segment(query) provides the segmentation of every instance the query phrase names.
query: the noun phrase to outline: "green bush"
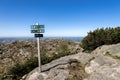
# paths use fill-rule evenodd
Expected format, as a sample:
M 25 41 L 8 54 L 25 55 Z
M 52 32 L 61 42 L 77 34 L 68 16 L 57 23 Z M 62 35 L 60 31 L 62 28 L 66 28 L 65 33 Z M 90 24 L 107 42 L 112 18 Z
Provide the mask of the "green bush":
M 23 64 L 17 63 L 14 65 L 15 66 L 11 68 L 9 72 L 9 74 L 14 76 L 13 80 L 14 79 L 19 80 L 21 77 L 29 72 L 37 66 L 38 66 L 38 62 L 37 64 L 38 60 L 37 57 L 31 56 L 30 59 L 29 59 Z
M 110 44 L 115 44 L 120 42 L 120 27 L 115 27 L 117 28 L 109 28 L 103 29 L 105 28 L 97 29 L 93 31 L 88 32 L 88 35 L 81 41 L 82 43 L 81 44 L 81 48 L 82 46 L 85 50 L 89 50 L 89 51 L 93 50 L 98 47 L 102 45 L 107 44 L 107 45 Z

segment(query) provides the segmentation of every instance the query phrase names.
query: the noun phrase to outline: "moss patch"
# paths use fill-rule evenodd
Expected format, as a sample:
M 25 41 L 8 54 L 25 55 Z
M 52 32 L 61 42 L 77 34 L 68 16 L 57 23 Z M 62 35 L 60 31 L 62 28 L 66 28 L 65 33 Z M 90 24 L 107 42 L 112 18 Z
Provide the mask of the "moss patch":
M 88 75 L 85 71 L 85 65 L 77 61 L 72 60 L 74 61 L 72 62 L 71 63 L 68 67 L 68 68 L 70 71 L 68 78 L 65 80 L 82 80 L 88 76 Z
M 104 55 L 109 56 L 115 59 L 119 59 L 120 61 L 120 56 L 110 54 L 109 52 L 105 52 L 107 53 Z

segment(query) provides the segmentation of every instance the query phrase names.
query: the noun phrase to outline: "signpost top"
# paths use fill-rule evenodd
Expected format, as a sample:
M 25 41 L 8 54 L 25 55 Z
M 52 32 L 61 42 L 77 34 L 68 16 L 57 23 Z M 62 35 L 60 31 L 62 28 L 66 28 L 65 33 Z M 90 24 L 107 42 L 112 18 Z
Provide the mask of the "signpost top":
M 45 31 L 44 27 L 46 26 L 42 25 L 39 25 L 38 23 L 34 25 L 31 25 L 31 33 L 44 33 Z

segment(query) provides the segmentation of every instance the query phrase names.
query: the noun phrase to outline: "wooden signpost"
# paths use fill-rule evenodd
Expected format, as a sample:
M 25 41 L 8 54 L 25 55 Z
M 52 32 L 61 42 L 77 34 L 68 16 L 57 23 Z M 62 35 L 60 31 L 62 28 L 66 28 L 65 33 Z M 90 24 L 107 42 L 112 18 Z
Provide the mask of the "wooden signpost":
M 38 62 L 39 68 L 39 72 L 41 72 L 41 63 L 40 50 L 40 37 L 43 37 L 43 34 L 40 34 L 45 32 L 44 25 L 41 25 L 37 24 L 35 25 L 31 25 L 31 33 L 34 33 L 34 35 L 37 39 L 37 43 L 38 53 Z

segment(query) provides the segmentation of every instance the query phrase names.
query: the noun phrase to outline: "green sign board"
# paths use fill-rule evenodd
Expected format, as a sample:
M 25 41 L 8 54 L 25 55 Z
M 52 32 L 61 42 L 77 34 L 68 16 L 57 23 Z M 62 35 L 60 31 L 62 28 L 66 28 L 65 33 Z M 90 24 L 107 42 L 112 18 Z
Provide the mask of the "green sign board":
M 44 25 L 38 25 L 40 24 L 36 25 L 31 25 L 31 33 L 44 33 L 45 32 Z
M 36 30 L 31 30 L 31 33 L 44 33 L 46 31 L 43 29 L 40 29 Z
M 40 33 L 40 30 L 31 30 L 31 33 Z
M 44 25 L 31 25 L 31 27 L 32 31 L 34 29 L 39 29 L 44 28 Z

